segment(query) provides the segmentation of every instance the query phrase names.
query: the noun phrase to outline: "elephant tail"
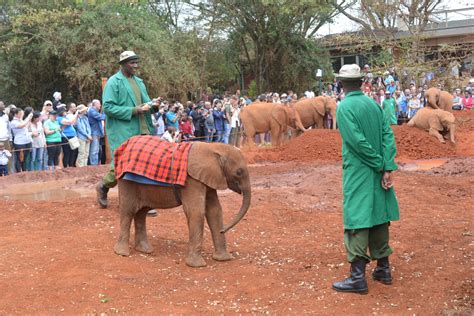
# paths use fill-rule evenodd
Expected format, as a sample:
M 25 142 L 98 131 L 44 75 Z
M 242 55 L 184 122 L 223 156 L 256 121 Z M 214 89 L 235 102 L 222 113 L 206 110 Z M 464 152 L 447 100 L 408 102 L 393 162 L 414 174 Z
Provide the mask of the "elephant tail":
M 304 132 L 306 132 L 310 129 L 307 129 L 303 126 L 300 115 L 299 114 L 297 110 L 295 108 L 295 124 L 297 128 Z

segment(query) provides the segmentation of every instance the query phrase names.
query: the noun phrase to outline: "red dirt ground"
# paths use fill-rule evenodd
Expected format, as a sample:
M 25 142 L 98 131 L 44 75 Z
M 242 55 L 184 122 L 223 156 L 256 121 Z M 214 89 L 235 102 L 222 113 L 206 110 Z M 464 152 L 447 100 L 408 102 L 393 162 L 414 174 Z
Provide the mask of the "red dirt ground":
M 119 231 L 117 191 L 112 189 L 109 209 L 103 210 L 95 206 L 93 185 L 107 171 L 107 166 L 60 170 L 53 174 L 46 172 L 32 172 L 0 178 L 1 227 L 0 250 L 0 314 L 110 314 L 117 313 L 140 314 L 220 314 L 249 313 L 338 315 L 342 314 L 469 315 L 473 313 L 473 263 L 474 111 L 456 113 L 458 125 L 457 144 L 441 144 L 425 132 L 403 126 L 394 128 L 399 155 L 400 169 L 395 175 L 395 186 L 401 210 L 401 220 L 391 224 L 391 243 L 394 250 L 392 257 L 394 284 L 389 287 L 369 280 L 369 295 L 341 294 L 331 290 L 331 283 L 345 277 L 348 271 L 342 238 L 340 138 L 337 131 L 313 130 L 276 149 L 244 149 L 244 154 L 249 163 L 253 191 L 252 205 L 245 219 L 227 234 L 228 247 L 236 259 L 229 262 L 216 262 L 211 259 L 212 249 L 209 230 L 205 232 L 204 256 L 209 266 L 197 269 L 188 268 L 184 262 L 187 239 L 186 219 L 181 209 L 159 210 L 157 218 L 148 218 L 149 237 L 156 251 L 148 256 L 132 250 L 132 257 L 118 257 L 112 250 Z M 241 198 L 228 190 L 219 193 L 227 221 L 236 212 Z M 50 200 L 31 200 L 43 196 L 33 192 L 46 191 Z M 424 171 L 415 168 L 429 165 L 437 167 Z

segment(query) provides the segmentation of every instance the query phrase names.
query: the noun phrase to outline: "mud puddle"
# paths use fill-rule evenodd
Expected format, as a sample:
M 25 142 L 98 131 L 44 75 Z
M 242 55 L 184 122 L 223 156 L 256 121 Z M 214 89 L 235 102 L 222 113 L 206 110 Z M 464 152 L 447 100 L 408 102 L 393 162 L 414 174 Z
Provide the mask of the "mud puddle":
M 83 188 L 72 188 L 71 186 L 73 182 L 69 181 L 52 181 L 40 183 L 36 183 L 14 184 L 1 191 L 0 198 L 8 200 L 17 200 L 40 201 L 62 201 L 75 198 L 90 196 L 94 196 L 94 190 Z
M 421 160 L 411 161 L 403 163 L 400 163 L 399 168 L 400 170 L 405 171 L 424 171 L 439 167 L 445 164 L 448 160 L 446 159 L 430 159 L 428 160 Z

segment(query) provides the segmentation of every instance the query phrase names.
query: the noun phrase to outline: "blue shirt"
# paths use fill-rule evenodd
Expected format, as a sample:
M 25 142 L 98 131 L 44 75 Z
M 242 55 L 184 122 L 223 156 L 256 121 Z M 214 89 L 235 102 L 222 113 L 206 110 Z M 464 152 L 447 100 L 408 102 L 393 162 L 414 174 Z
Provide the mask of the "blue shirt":
M 99 137 L 99 138 L 104 136 L 104 131 L 102 121 L 106 120 L 105 119 L 105 114 L 103 113 L 98 112 L 94 107 L 89 108 L 89 109 L 87 114 L 91 131 L 91 135 L 94 136 Z
M 176 128 L 177 132 L 179 129 L 179 123 L 177 119 L 176 122 L 173 123 L 173 122 L 176 118 L 177 114 L 171 111 L 169 111 L 166 113 L 166 117 L 167 121 L 166 122 L 167 126 L 171 126 L 175 128 Z
M 80 115 L 75 125 L 78 138 L 82 140 L 87 140 L 92 136 L 91 133 L 91 128 L 89 122 L 88 117 L 84 115 Z
M 214 122 L 215 128 L 218 131 L 224 131 L 224 120 L 225 122 L 224 116 L 224 112 L 215 110 L 217 111 L 213 111 Z
M 63 130 L 62 132 L 67 138 L 71 138 L 77 136 L 75 128 L 71 125 L 64 125 L 60 123 L 65 119 L 67 120 L 67 118 L 62 116 L 58 116 L 57 119 L 57 121 L 62 128 L 63 126 Z

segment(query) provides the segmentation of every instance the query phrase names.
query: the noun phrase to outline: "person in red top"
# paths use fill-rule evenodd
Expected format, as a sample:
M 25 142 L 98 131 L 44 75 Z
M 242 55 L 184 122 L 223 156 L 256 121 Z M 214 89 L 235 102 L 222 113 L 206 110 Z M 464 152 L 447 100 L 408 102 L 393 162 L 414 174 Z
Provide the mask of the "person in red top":
M 473 105 L 473 101 L 472 92 L 470 91 L 466 91 L 465 90 L 464 95 L 461 99 L 461 102 L 464 109 L 470 110 L 471 109 Z
M 185 113 L 183 113 L 183 115 L 179 123 L 179 129 L 182 135 L 182 139 L 185 141 L 189 140 L 194 137 L 193 135 L 192 126 L 189 118 L 187 114 Z
M 372 91 L 372 87 L 371 80 L 367 77 L 365 77 L 363 82 L 362 85 L 362 91 L 363 91 L 365 95 L 370 96 L 370 95 Z

